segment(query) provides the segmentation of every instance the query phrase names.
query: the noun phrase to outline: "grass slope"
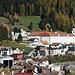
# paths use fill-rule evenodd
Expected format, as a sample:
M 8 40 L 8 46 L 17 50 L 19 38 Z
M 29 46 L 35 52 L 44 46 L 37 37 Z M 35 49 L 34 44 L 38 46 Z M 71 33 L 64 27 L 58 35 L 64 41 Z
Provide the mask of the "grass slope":
M 19 28 L 19 27 L 24 29 L 26 31 L 40 31 L 42 30 L 38 27 L 38 23 L 39 24 L 41 20 L 40 16 L 18 16 L 19 19 L 22 24 L 22 25 L 16 22 L 14 26 L 9 26 L 10 28 L 14 28 L 15 26 Z M 0 23 L 9 23 L 9 20 L 8 19 L 4 17 L 0 17 Z M 31 22 L 33 22 L 33 30 L 29 30 L 28 25 L 29 27 Z
M 26 49 L 24 50 L 33 49 L 29 47 L 25 47 L 27 46 L 22 44 L 15 42 L 17 41 L 11 41 L 3 40 L 2 43 L 3 41 L 2 46 L 7 47 L 15 47 L 21 49 Z
M 38 22 L 39 24 L 41 20 L 40 16 L 26 16 L 22 17 L 24 16 L 19 16 L 19 19 L 24 23 L 26 28 L 28 29 L 26 30 L 30 30 L 28 28 L 29 25 L 30 27 L 30 23 L 33 22 L 33 30 L 31 31 L 41 31 L 38 26 Z

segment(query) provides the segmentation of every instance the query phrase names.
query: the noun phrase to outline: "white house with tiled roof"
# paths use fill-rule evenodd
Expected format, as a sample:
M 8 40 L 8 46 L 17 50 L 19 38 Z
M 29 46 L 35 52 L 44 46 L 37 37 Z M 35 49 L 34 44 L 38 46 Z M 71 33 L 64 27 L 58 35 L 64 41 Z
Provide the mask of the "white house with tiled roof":
M 29 39 L 32 38 L 38 38 L 40 42 L 41 41 L 46 41 L 50 44 L 55 43 L 53 42 L 58 43 L 56 42 L 64 44 L 65 43 L 75 43 L 75 37 L 72 33 L 60 32 L 33 32 L 26 37 L 29 38 Z
M 62 44 L 60 43 L 52 43 L 51 47 L 54 48 L 58 48 L 62 46 Z
M 27 34 L 28 35 L 32 32 L 23 31 L 25 30 L 21 29 L 22 41 L 24 41 L 28 40 L 27 38 Z M 11 32 L 12 38 L 12 40 L 17 40 L 19 35 L 20 35 L 20 32 L 18 32 L 14 34 L 14 31 Z

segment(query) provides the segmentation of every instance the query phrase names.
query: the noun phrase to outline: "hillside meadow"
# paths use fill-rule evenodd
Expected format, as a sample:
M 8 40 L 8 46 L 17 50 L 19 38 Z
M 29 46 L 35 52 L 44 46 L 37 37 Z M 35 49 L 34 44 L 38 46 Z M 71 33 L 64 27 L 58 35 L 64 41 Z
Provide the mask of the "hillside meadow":
M 24 29 L 26 31 L 41 31 L 40 27 L 39 29 L 39 24 L 41 20 L 40 16 L 18 16 L 19 22 L 15 22 L 14 24 L 16 25 L 9 25 L 9 20 L 8 19 L 4 17 L 0 17 L 0 23 L 6 23 L 9 27 L 9 28 L 13 29 L 12 28 L 16 27 Z M 31 30 L 27 27 L 30 26 L 31 21 L 33 24 L 33 30 Z
M 33 30 L 31 31 L 42 31 L 39 29 L 39 25 L 37 24 L 39 24 L 41 20 L 40 16 L 19 16 L 19 20 L 24 24 L 26 30 L 29 30 L 28 26 L 30 26 L 31 21 L 33 24 Z
M 3 40 L 2 42 L 2 46 L 7 47 L 14 47 L 18 48 L 22 50 L 23 48 L 24 50 L 33 49 L 30 47 L 26 47 L 26 45 L 22 44 L 19 43 L 15 41 Z

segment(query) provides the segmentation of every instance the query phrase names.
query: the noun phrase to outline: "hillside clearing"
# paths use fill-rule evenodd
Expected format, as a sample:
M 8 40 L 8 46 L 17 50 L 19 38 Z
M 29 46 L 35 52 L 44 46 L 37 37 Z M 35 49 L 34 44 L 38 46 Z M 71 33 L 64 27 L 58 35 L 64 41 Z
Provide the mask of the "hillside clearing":
M 30 26 L 31 21 L 33 24 L 33 30 L 31 31 L 40 31 L 39 26 L 38 28 L 38 24 L 39 24 L 41 20 L 40 16 L 26 16 L 22 17 L 24 16 L 19 16 L 19 20 L 23 22 L 25 27 L 26 27 L 29 31 L 28 26 Z

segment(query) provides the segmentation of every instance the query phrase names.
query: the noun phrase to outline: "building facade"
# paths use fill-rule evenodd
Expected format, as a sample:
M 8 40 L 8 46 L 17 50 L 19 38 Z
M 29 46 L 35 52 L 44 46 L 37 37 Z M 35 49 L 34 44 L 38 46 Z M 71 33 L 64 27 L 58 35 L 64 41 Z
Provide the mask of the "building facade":
M 27 36 L 28 39 L 32 38 L 36 38 L 40 40 L 38 41 L 46 41 L 50 44 L 55 43 L 60 43 L 64 44 L 75 43 L 75 37 L 72 33 L 60 32 L 33 32 Z

